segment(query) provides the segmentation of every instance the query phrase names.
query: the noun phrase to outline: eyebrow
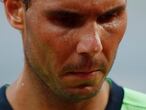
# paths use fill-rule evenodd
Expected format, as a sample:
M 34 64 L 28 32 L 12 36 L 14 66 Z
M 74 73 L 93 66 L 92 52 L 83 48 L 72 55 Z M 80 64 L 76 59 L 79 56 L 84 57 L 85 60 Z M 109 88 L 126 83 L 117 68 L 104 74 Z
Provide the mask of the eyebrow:
M 55 16 L 59 16 L 60 14 L 66 16 L 64 15 L 69 15 L 81 17 L 82 15 L 78 12 L 76 12 L 68 10 L 52 10 L 49 12 L 47 12 L 47 15 Z
M 120 5 L 113 7 L 110 9 L 108 9 L 100 13 L 103 14 L 110 13 L 123 11 L 126 10 L 126 6 L 127 5 L 123 4 L 121 5 Z
M 82 11 L 79 9 L 74 9 L 70 8 L 72 9 L 64 8 L 59 8 L 59 6 L 56 10 L 56 8 L 52 8 L 52 9 L 48 11 L 47 9 L 45 12 L 45 14 L 50 15 L 65 14 L 63 15 L 68 14 L 70 14 L 80 16 L 78 15 L 82 16 L 87 14 L 86 13 L 85 10 L 82 10 Z M 124 3 L 122 4 L 120 4 L 116 6 L 113 6 L 104 10 L 100 10 L 100 8 L 98 11 L 98 9 L 95 11 L 94 12 L 95 14 L 100 15 L 108 13 L 106 14 L 110 13 L 109 14 L 113 12 L 117 12 L 124 11 L 126 8 L 126 4 Z M 89 14 L 91 14 L 90 12 Z
M 110 13 L 118 11 L 124 11 L 126 8 L 126 4 L 121 4 L 123 5 L 120 5 L 113 7 L 109 9 L 107 9 L 101 12 L 101 14 L 106 13 Z

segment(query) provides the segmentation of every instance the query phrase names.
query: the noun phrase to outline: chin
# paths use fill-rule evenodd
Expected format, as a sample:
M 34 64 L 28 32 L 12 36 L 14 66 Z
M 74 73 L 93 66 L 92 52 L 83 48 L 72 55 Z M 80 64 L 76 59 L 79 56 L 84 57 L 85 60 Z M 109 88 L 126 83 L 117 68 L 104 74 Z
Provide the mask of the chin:
M 74 88 L 70 88 L 66 90 L 65 91 L 63 95 L 64 99 L 65 99 L 69 102 L 80 102 L 81 101 L 90 99 L 96 96 L 99 92 L 101 87 L 88 86 L 86 87 Z

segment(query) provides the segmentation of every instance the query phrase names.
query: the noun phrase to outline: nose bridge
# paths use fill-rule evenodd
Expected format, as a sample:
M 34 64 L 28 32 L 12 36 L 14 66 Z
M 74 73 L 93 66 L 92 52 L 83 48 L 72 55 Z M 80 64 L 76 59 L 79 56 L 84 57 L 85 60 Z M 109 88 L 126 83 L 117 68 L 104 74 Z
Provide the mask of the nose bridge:
M 98 29 L 96 28 L 98 28 L 96 23 L 92 22 L 94 23 L 90 22 L 86 24 L 83 29 L 83 34 L 87 34 L 91 36 L 95 36 L 98 32 L 97 33 Z
M 95 22 L 89 22 L 83 29 L 82 37 L 84 38 L 86 36 L 87 37 L 91 37 L 93 39 L 97 39 L 95 40 L 99 41 L 101 36 L 100 35 L 100 25 L 99 25 Z
M 91 22 L 87 24 L 82 28 L 82 32 L 81 33 L 79 42 L 77 46 L 77 52 L 79 53 L 83 53 L 92 54 L 99 53 L 101 52 L 103 47 L 102 46 L 101 40 L 100 37 L 100 33 L 98 28 L 99 28 L 96 23 L 91 23 Z

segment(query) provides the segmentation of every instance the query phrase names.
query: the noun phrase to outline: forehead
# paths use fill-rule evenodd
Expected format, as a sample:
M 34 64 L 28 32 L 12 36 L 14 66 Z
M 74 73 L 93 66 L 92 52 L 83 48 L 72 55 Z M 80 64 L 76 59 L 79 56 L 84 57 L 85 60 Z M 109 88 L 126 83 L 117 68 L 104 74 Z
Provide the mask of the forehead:
M 35 2 L 32 3 L 37 5 L 37 6 L 49 9 L 57 8 L 58 9 L 63 9 L 78 10 L 86 11 L 89 10 L 95 10 L 104 11 L 113 7 L 121 6 L 122 5 L 126 5 L 126 0 L 31 0 Z

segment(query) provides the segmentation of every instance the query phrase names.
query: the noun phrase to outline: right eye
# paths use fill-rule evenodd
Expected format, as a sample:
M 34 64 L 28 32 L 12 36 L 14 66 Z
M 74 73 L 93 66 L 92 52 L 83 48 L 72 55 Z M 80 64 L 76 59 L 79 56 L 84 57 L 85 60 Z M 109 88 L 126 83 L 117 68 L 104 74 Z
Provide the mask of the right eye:
M 53 24 L 54 23 L 56 25 L 57 25 L 68 28 L 74 28 L 78 27 L 82 25 L 84 21 L 83 18 L 83 16 L 77 13 L 70 12 L 60 11 L 58 12 L 52 12 L 49 16 L 49 18 Z

